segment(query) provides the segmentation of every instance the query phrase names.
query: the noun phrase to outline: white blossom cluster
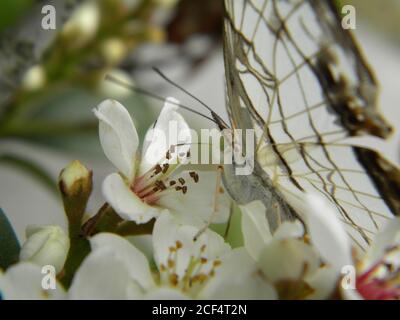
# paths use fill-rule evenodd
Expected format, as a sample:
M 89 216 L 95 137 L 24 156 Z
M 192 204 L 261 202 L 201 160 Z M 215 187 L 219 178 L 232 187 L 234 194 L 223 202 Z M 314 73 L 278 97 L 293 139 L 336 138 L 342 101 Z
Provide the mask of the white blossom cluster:
M 124 221 L 133 221 L 139 225 L 155 221 L 151 234 L 139 237 L 130 237 L 111 232 L 99 232 L 89 238 L 90 250 L 75 273 L 69 288 L 56 280 L 55 287 L 44 289 L 42 267 L 46 265 L 54 266 L 57 278 L 61 278 L 70 247 L 70 239 L 62 229 L 56 226 L 35 227 L 27 229 L 27 239 L 22 248 L 19 261 L 0 274 L 0 291 L 2 299 L 328 299 L 332 298 L 353 299 L 399 299 L 400 219 L 392 219 L 365 252 L 358 249 L 352 242 L 330 205 L 314 194 L 285 195 L 304 221 L 284 222 L 272 233 L 265 217 L 266 208 L 258 201 L 241 206 L 240 236 L 243 244 L 233 246 L 227 238 L 209 228 L 204 228 L 209 220 L 213 223 L 228 223 L 232 201 L 221 185 L 216 188 L 217 171 L 213 169 L 202 170 L 186 166 L 175 159 L 170 152 L 172 145 L 164 146 L 149 130 L 140 153 L 138 135 L 130 114 L 121 104 L 113 100 L 105 100 L 94 111 L 99 121 L 100 141 L 105 154 L 118 171 L 105 178 L 102 185 L 103 197 L 108 204 Z M 191 140 L 189 126 L 180 113 L 177 101 L 169 98 L 152 128 L 167 132 L 169 121 L 177 121 L 182 144 L 179 152 L 189 153 Z M 63 178 L 67 188 L 73 185 L 75 179 L 84 177 L 84 172 L 75 169 L 74 174 L 66 173 Z

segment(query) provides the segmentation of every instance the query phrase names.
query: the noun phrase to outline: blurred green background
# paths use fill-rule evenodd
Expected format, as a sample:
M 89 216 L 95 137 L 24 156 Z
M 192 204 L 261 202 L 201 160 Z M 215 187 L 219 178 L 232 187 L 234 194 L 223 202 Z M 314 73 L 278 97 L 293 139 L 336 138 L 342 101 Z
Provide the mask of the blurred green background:
M 101 150 L 97 132 L 97 121 L 92 111 L 104 98 L 115 98 L 128 107 L 141 137 L 154 120 L 164 101 L 149 101 L 146 97 L 105 80 L 105 75 L 112 74 L 128 83 L 132 82 L 162 96 L 166 96 L 165 82 L 160 80 L 151 69 L 152 66 L 159 66 L 171 71 L 175 78 L 192 79 L 201 67 L 219 48 L 222 18 L 222 2 L 211 0 L 189 0 L 175 1 L 153 0 L 59 0 L 55 1 L 13 0 L 0 1 L 0 204 L 21 237 L 27 224 L 65 223 L 56 185 L 58 173 L 70 160 L 79 159 L 95 172 L 95 186 L 89 211 L 94 213 L 102 203 L 99 185 L 105 174 L 112 169 Z M 43 5 L 53 5 L 56 10 L 56 30 L 44 30 L 41 26 Z M 202 38 L 201 50 L 192 50 L 188 45 L 194 35 Z

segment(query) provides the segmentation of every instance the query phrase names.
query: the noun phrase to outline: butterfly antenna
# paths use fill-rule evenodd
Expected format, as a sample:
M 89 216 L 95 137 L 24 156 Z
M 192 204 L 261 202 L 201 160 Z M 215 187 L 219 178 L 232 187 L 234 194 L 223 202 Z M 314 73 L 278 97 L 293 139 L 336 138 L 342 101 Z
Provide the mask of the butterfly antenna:
M 121 86 L 125 88 L 133 91 L 147 96 L 160 101 L 165 101 L 166 99 L 165 97 L 159 96 L 151 92 L 144 89 L 138 87 L 134 85 L 121 80 L 112 75 L 108 74 L 106 74 L 105 79 L 106 80 Z M 213 122 L 213 123 L 217 123 L 216 120 L 203 114 L 202 113 L 184 105 L 171 101 L 168 102 L 175 105 L 176 105 L 183 109 L 193 113 L 209 120 Z
M 158 74 L 166 81 L 170 84 L 183 92 L 198 102 L 210 112 L 213 113 L 215 113 L 207 104 L 185 89 L 166 76 L 164 73 L 157 68 L 153 66 L 153 70 Z
M 153 70 L 166 81 L 173 86 L 177 88 L 198 102 L 210 112 L 214 121 L 221 130 L 229 127 L 223 119 L 216 113 L 205 103 L 194 95 L 170 79 L 162 72 L 157 68 L 153 66 Z

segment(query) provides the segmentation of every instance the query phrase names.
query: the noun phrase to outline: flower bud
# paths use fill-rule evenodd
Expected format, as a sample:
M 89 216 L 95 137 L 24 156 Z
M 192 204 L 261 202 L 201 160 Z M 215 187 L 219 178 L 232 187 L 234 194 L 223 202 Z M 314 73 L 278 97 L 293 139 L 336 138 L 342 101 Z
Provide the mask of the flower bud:
M 51 265 L 55 268 L 57 273 L 61 271 L 66 260 L 70 244 L 69 238 L 59 226 L 48 225 L 50 226 L 29 226 L 26 230 L 27 241 L 24 243 L 20 252 L 20 260 L 24 261 L 28 260 L 40 266 Z
M 117 38 L 112 38 L 105 40 L 101 45 L 101 52 L 104 59 L 109 65 L 113 65 L 116 64 L 121 61 L 124 57 L 126 53 L 127 49 L 123 41 Z
M 28 69 L 24 75 L 22 79 L 22 87 L 27 90 L 32 91 L 38 90 L 44 86 L 46 82 L 46 76 L 45 71 L 43 67 L 39 65 L 35 65 Z
M 82 220 L 88 200 L 92 190 L 92 173 L 82 164 L 76 160 L 72 162 L 65 168 L 61 171 L 59 179 L 59 188 L 61 192 L 65 210 L 69 223 L 70 237 L 73 231 L 75 235 L 80 229 Z
M 98 4 L 94 1 L 88 1 L 76 9 L 76 10 L 71 17 L 64 26 L 61 32 L 63 38 L 70 42 L 70 45 L 76 48 L 80 48 L 93 39 L 97 32 L 100 22 L 100 10 Z
M 84 193 L 91 191 L 92 183 L 92 175 L 90 171 L 78 160 L 74 160 L 66 167 L 61 171 L 60 178 L 60 182 L 62 185 L 62 193 L 69 197 L 72 197 L 83 192 Z

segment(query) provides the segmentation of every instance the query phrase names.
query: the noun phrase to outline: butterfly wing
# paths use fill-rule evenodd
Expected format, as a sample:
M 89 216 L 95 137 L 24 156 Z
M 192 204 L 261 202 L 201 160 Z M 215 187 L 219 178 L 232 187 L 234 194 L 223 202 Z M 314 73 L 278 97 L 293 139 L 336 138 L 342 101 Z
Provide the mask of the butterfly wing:
M 225 0 L 224 45 L 224 55 L 228 101 L 228 112 L 233 128 L 254 128 L 256 133 L 258 162 L 283 191 L 292 192 L 312 190 L 318 192 L 336 206 L 338 214 L 356 242 L 363 246 L 389 217 L 400 214 L 400 175 L 398 169 L 373 150 L 357 145 L 351 137 L 370 136 L 385 138 L 391 133 L 392 129 L 379 113 L 377 107 L 378 86 L 374 76 L 350 32 L 343 29 L 334 2 L 327 0 Z

